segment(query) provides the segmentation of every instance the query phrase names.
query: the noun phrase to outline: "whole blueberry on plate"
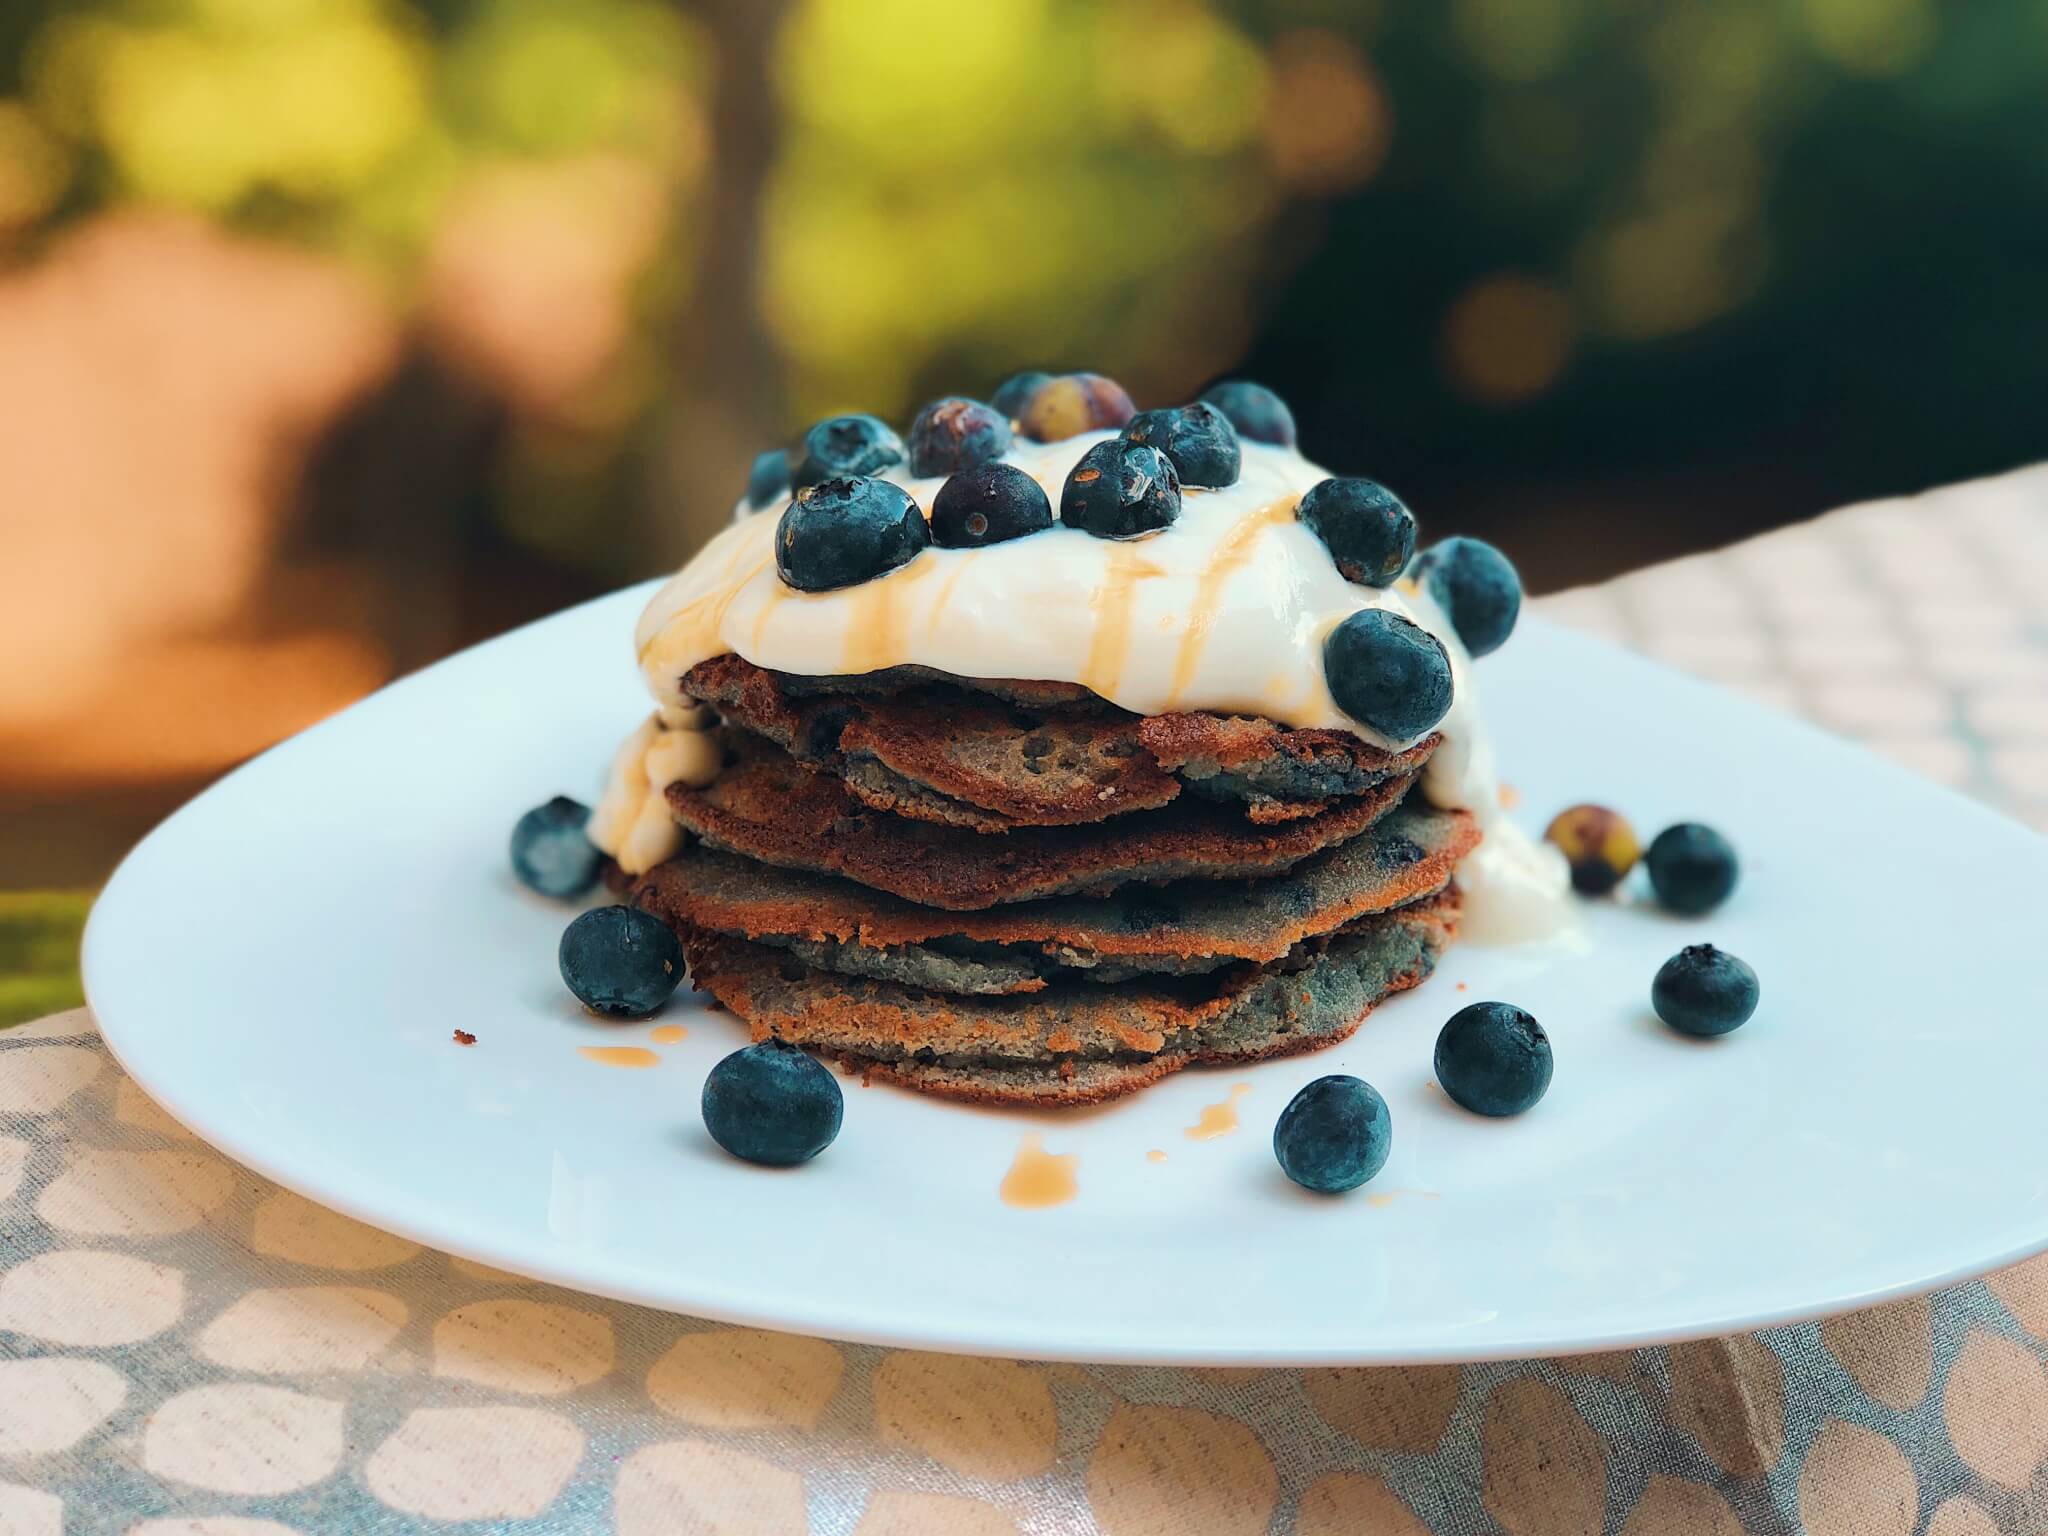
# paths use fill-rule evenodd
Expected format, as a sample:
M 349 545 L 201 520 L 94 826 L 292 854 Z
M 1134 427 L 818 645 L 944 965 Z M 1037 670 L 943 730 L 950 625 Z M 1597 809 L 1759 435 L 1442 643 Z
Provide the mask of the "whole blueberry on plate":
M 597 878 L 602 856 L 584 835 L 590 809 L 570 797 L 559 796 L 524 813 L 515 824 L 510 841 L 510 858 L 516 877 L 530 889 L 552 898 L 570 898 L 588 889 Z
M 1122 428 L 1135 412 L 1129 395 L 1111 379 L 1090 372 L 1051 376 L 1033 390 L 1017 414 L 1017 423 L 1025 436 L 1041 442 L 1058 441 L 1090 431 Z
M 972 548 L 1015 539 L 1050 528 L 1053 522 L 1049 499 L 1039 483 L 1015 465 L 998 462 L 978 465 L 955 474 L 946 480 L 934 498 L 929 525 L 934 543 L 945 548 Z
M 1183 486 L 1223 488 L 1236 483 L 1241 473 L 1242 453 L 1236 430 L 1221 410 L 1205 401 L 1186 406 L 1138 413 L 1124 428 L 1123 435 L 1131 441 L 1149 444 L 1159 449 L 1173 464 Z
M 894 482 L 850 475 L 825 481 L 802 492 L 781 515 L 775 531 L 775 561 L 784 583 L 801 591 L 826 591 L 865 582 L 909 562 L 931 541 L 928 526 L 913 497 Z
M 1327 547 L 1340 573 L 1348 581 L 1376 588 L 1388 587 L 1408 566 L 1417 533 L 1416 519 L 1399 497 L 1377 482 L 1361 478 L 1329 478 L 1314 485 L 1304 494 L 1296 509 L 1297 519 Z
M 1547 827 L 1543 836 L 1566 856 L 1574 888 L 1584 895 L 1604 895 L 1614 890 L 1633 868 L 1641 855 L 1637 839 L 1629 822 L 1614 810 L 1594 804 L 1579 804 L 1560 812 Z
M 852 414 L 824 419 L 806 431 L 794 462 L 791 483 L 799 491 L 829 479 L 850 476 L 874 476 L 905 461 L 904 443 L 890 427 L 872 415 Z
M 1710 1037 L 1725 1034 L 1747 1022 L 1757 1008 L 1761 991 L 1756 973 L 1746 962 L 1710 944 L 1689 945 L 1662 965 L 1654 978 L 1650 999 L 1657 1014 L 1669 1027 L 1691 1036 Z
M 1732 845 L 1717 831 L 1700 823 L 1681 823 L 1666 828 L 1655 837 L 1643 857 L 1657 900 L 1670 911 L 1688 915 L 1700 915 L 1718 906 L 1732 891 L 1738 879 L 1738 862 Z
M 753 462 L 747 482 L 746 504 L 755 511 L 764 508 L 787 493 L 791 480 L 790 457 L 786 450 L 778 449 L 760 453 Z
M 1523 598 L 1519 576 L 1511 562 L 1496 547 L 1474 538 L 1452 537 L 1428 548 L 1417 560 L 1413 574 L 1447 616 L 1467 652 L 1476 659 L 1498 649 L 1512 634 Z
M 1413 741 L 1430 732 L 1449 710 L 1453 696 L 1453 679 L 1448 656 L 1440 642 L 1412 621 L 1383 609 L 1362 609 L 1341 622 L 1325 640 L 1323 657 L 1326 683 L 1337 706 L 1348 716 L 1397 741 Z
M 1009 417 L 990 405 L 954 395 L 929 404 L 914 418 L 909 435 L 909 464 L 912 475 L 923 477 L 944 475 L 1001 458 L 1011 446 L 1012 434 Z
M 1435 1046 L 1434 1067 L 1439 1084 L 1454 1102 L 1478 1114 L 1499 1117 L 1523 1113 L 1542 1098 L 1553 1076 L 1552 1045 L 1538 1022 L 1524 1010 L 1502 1002 L 1477 1002 L 1457 1011 L 1445 1025 Z
M 684 974 L 684 959 L 679 939 L 662 921 L 640 908 L 617 904 L 582 913 L 565 929 L 557 953 L 561 974 L 570 991 L 591 1011 L 607 1018 L 639 1018 L 655 1012 L 668 1000 Z
M 1177 519 L 1181 506 L 1180 485 L 1171 461 L 1151 446 L 1117 438 L 1095 444 L 1082 457 L 1068 477 L 1062 491 L 1060 514 L 1062 522 L 1100 537 L 1115 539 L 1135 538 L 1167 526 Z
M 700 1104 L 707 1130 L 720 1147 L 741 1160 L 773 1166 L 790 1166 L 807 1161 L 829 1146 L 840 1131 L 843 1115 L 843 1093 L 830 1071 L 801 1049 L 772 1037 L 726 1055 L 707 1075 Z
M 1302 1187 L 1321 1193 L 1343 1193 L 1368 1181 L 1384 1167 L 1391 1149 L 1391 1115 L 1383 1098 L 1371 1085 L 1354 1076 L 1335 1074 L 1314 1080 L 1299 1091 L 1282 1112 L 1275 1126 L 1273 1145 L 1276 1158 L 1287 1177 Z
M 1219 383 L 1204 392 L 1201 398 L 1221 410 L 1243 438 L 1275 446 L 1292 447 L 1297 443 L 1296 424 L 1290 410 L 1283 400 L 1270 389 L 1251 381 L 1233 380 Z
M 990 404 L 1007 418 L 1014 420 L 1020 416 L 1025 406 L 1040 387 L 1051 380 L 1052 375 L 1043 371 L 1024 371 L 1013 374 L 1003 381 L 990 397 Z

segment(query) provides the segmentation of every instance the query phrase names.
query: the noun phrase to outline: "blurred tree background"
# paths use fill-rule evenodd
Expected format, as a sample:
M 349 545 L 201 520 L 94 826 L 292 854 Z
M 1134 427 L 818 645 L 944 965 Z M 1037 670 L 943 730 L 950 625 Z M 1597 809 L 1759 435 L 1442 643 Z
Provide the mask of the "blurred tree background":
M 0 888 L 91 882 L 156 815 L 233 762 L 400 672 L 512 623 L 675 562 L 726 515 L 751 454 L 831 409 L 864 408 L 901 420 L 932 393 L 985 390 L 1017 366 L 1092 366 L 1163 404 L 1228 371 L 1261 378 L 1293 402 L 1312 456 L 1395 484 L 1433 527 L 1478 531 L 1508 547 L 1539 590 L 1590 579 L 1845 502 L 2004 468 L 2048 449 L 2048 10 L 2034 0 L 978 0 L 12 0 L 0 13 L 0 498 L 0 644 L 37 662 L 0 678 Z

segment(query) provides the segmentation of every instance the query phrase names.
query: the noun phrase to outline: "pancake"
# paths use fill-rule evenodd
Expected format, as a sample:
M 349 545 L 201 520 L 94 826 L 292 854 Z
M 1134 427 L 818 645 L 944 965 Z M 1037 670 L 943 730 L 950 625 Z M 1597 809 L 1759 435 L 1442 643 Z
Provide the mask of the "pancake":
M 633 885 L 631 898 L 675 927 L 743 938 L 791 951 L 813 968 L 900 982 L 939 991 L 987 995 L 1034 992 L 1060 981 L 1118 982 L 1146 974 L 1201 974 L 1236 962 L 1274 962 L 1303 940 L 1368 914 L 1407 904 L 1444 888 L 1456 863 L 1478 842 L 1476 824 L 1468 813 L 1433 810 L 1413 796 L 1363 834 L 1263 880 L 1188 881 L 1101 897 L 1061 897 L 972 912 L 937 911 L 832 876 L 773 868 L 699 845 L 687 848 Z
M 1341 799 L 1311 817 L 1263 827 L 1225 807 L 1188 796 L 1162 809 L 1120 817 L 1104 825 L 1023 827 L 996 836 L 872 811 L 857 801 L 839 778 L 812 771 L 766 741 L 733 732 L 730 759 L 716 781 L 698 790 L 677 782 L 666 793 L 679 821 L 713 847 L 778 867 L 835 874 L 927 906 L 964 911 L 1058 895 L 1101 893 L 1135 882 L 1160 883 L 1176 879 L 1250 877 L 1277 873 L 1365 831 L 1401 801 L 1413 775 L 1389 779 L 1365 794 Z
M 1333 933 L 1308 939 L 1271 966 L 1238 966 L 1219 976 L 1138 981 L 1110 987 L 1068 983 L 1023 997 L 959 997 L 809 968 L 786 952 L 734 938 L 699 934 L 686 943 L 695 983 L 746 1022 L 755 1039 L 777 1036 L 843 1062 L 870 1077 L 957 1099 L 993 1104 L 1060 1106 L 1117 1098 L 1188 1065 L 1256 1060 L 1324 1046 L 1349 1035 L 1382 998 L 1426 979 L 1455 932 L 1458 909 L 1455 889 L 1393 911 L 1357 919 Z
M 910 818 L 989 831 L 1016 826 L 1068 826 L 1166 805 L 1190 782 L 1212 799 L 1239 804 L 1253 820 L 1268 823 L 1314 815 L 1333 797 L 1369 793 L 1387 780 L 1419 770 L 1439 741 L 1434 735 L 1401 752 L 1386 752 L 1342 730 L 1292 730 L 1262 719 L 1189 713 L 1147 718 L 1069 698 L 1026 704 L 1032 684 L 978 684 L 921 674 L 883 692 L 868 678 L 798 678 L 763 670 L 733 654 L 701 663 L 682 679 L 684 695 L 713 707 L 728 722 L 765 737 L 800 759 L 839 773 L 855 796 L 875 809 Z

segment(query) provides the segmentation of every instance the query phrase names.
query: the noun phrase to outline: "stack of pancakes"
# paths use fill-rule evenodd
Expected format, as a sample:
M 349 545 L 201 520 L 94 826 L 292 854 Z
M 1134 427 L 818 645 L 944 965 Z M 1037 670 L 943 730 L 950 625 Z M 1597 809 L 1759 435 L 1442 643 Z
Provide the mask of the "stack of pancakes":
M 681 679 L 681 697 L 710 706 L 723 722 L 725 768 L 706 788 L 670 787 L 672 810 L 694 839 L 632 885 L 633 898 L 682 934 L 695 981 L 763 1038 L 773 1034 L 888 1081 L 962 1100 L 1063 1105 L 1117 1097 L 1188 1064 L 1249 1060 L 1313 1048 L 1346 1037 L 1380 998 L 1425 979 L 1455 932 L 1459 906 L 1451 870 L 1480 838 L 1469 813 L 1432 809 L 1412 787 L 1440 737 L 1391 753 L 1340 730 L 1288 729 L 1263 719 L 1196 713 L 1135 716 L 1072 684 L 969 680 L 907 667 L 840 678 L 781 675 L 729 654 L 698 664 Z

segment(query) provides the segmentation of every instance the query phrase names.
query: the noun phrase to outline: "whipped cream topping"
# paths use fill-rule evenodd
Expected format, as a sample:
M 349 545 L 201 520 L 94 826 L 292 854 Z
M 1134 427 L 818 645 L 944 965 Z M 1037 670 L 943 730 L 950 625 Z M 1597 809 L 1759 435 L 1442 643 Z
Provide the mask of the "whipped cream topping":
M 701 661 L 732 652 L 763 668 L 804 675 L 857 674 L 908 664 L 975 678 L 1078 683 L 1135 714 L 1189 710 L 1259 715 L 1292 727 L 1342 729 L 1384 748 L 1406 747 L 1342 713 L 1323 678 L 1322 646 L 1331 629 L 1362 608 L 1388 608 L 1442 640 L 1453 664 L 1454 704 L 1438 727 L 1446 739 L 1423 773 L 1423 793 L 1436 806 L 1472 810 L 1486 838 L 1460 872 L 1472 935 L 1503 942 L 1545 935 L 1569 920 L 1567 866 L 1555 850 L 1534 844 L 1501 813 L 1490 748 L 1478 715 L 1471 663 L 1444 614 L 1410 582 L 1379 590 L 1345 581 L 1324 545 L 1294 517 L 1297 500 L 1328 474 L 1293 449 L 1244 441 L 1241 478 L 1227 489 L 1184 488 L 1180 518 L 1166 529 L 1133 541 L 1111 541 L 1065 527 L 973 550 L 927 548 L 906 565 L 861 585 L 809 594 L 785 586 L 774 565 L 773 536 L 788 497 L 736 518 L 652 597 L 635 630 L 638 663 L 656 701 L 673 707 L 679 679 Z M 624 747 L 589 835 L 631 874 L 662 846 L 661 733 L 652 721 Z M 1020 440 L 1005 458 L 1038 481 L 1056 509 L 1066 476 L 1089 447 L 1116 434 L 1096 431 L 1047 445 Z M 901 466 L 888 474 L 928 512 L 944 477 L 914 478 Z

